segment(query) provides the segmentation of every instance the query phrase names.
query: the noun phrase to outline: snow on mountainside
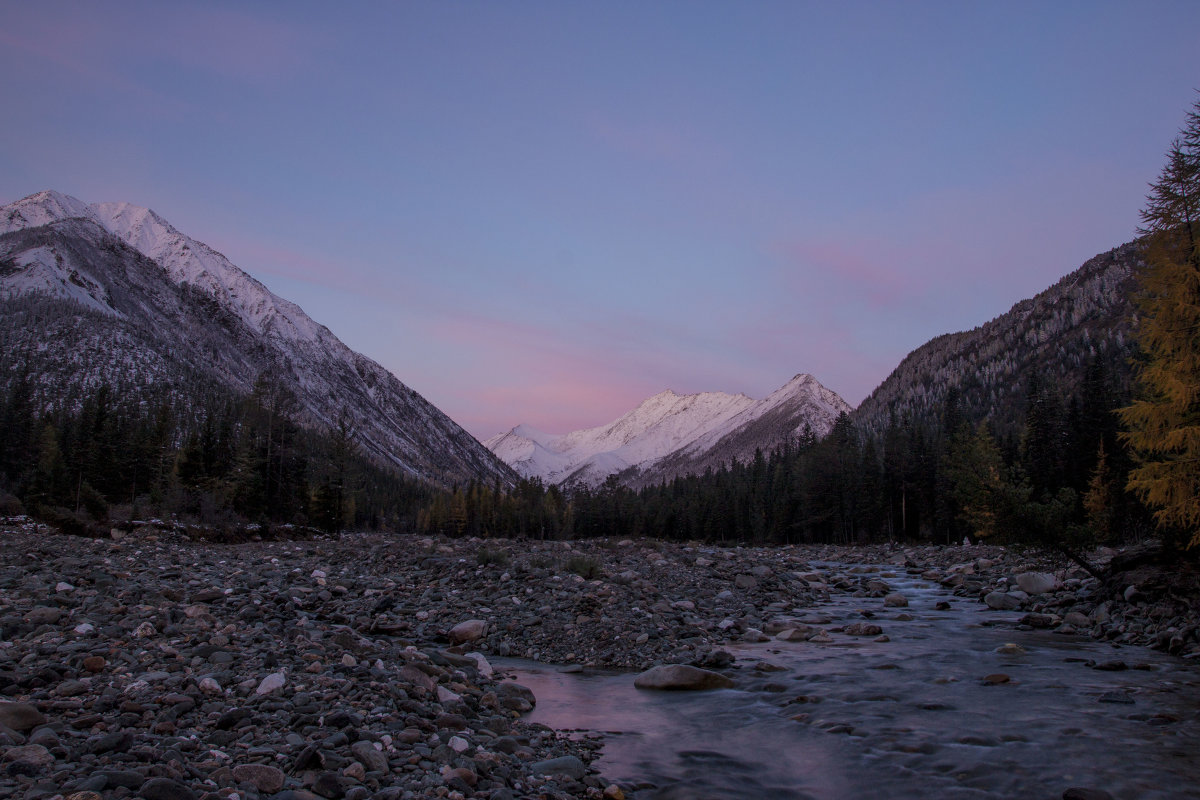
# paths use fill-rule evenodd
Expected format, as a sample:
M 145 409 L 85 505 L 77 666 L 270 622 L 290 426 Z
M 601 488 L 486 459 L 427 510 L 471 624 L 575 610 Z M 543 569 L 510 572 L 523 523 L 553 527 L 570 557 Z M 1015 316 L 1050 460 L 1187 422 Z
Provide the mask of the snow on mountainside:
M 637 485 L 703 469 L 717 456 L 726 462 L 751 458 L 757 446 L 768 451 L 808 426 L 817 436 L 827 434 L 838 414 L 850 411 L 848 404 L 809 375 L 800 375 L 759 402 L 745 395 L 713 392 L 681 396 L 669 390 L 654 396 L 610 424 L 556 436 L 522 425 L 486 441 L 485 445 L 524 477 L 537 477 L 548 483 L 598 485 L 610 475 L 619 474 L 626 483 Z
M 351 350 L 294 304 L 281 299 L 209 246 L 185 236 L 152 211 L 125 203 L 88 204 L 49 190 L 0 208 L 0 301 L 17 304 L 24 298 L 54 298 L 69 302 L 32 316 L 42 329 L 16 330 L 16 304 L 0 330 L 10 352 L 34 353 L 48 383 L 89 387 L 103 381 L 133 387 L 156 383 L 181 386 L 197 377 L 238 392 L 247 392 L 266 373 L 296 395 L 303 423 L 328 428 L 345 415 L 356 429 L 360 445 L 379 460 L 439 483 L 470 479 L 511 481 L 514 473 L 459 426 L 376 363 Z M 18 366 L 8 357 L 0 380 L 7 380 Z

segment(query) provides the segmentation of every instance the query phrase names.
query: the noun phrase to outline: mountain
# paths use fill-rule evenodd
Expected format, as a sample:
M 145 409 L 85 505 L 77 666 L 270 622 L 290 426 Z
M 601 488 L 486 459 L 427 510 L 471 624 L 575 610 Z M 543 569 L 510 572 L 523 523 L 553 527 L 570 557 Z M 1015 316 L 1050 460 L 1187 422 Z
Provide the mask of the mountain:
M 276 393 L 294 398 L 294 415 L 301 424 L 326 429 L 349 424 L 361 449 L 378 461 L 441 485 L 468 479 L 513 481 L 513 472 L 456 423 L 374 361 L 353 351 L 296 305 L 278 297 L 215 250 L 184 235 L 151 210 L 123 203 L 90 204 L 47 190 L 0 208 L 0 380 L 7 382 L 22 371 L 32 376 L 40 403 L 66 402 L 105 383 L 127 394 L 167 391 L 179 397 L 213 388 L 247 394 L 265 379 Z
M 802 373 L 761 401 L 744 395 L 715 392 L 681 395 L 669 390 L 653 396 L 610 424 L 559 435 L 547 434 L 522 424 L 483 443 L 521 475 L 553 484 L 598 486 L 611 475 L 619 475 L 624 484 L 638 486 L 720 465 L 734 460 L 748 461 L 758 447 L 768 452 L 807 427 L 819 437 L 828 432 L 839 414 L 851 409 L 841 398 L 810 376 Z
M 1131 242 L 1094 257 L 1034 298 L 1019 302 L 1006 313 L 970 331 L 938 336 L 908 355 L 892 373 L 850 416 L 860 428 L 878 433 L 887 428 L 891 418 L 925 424 L 938 421 L 951 390 L 958 392 L 959 411 L 972 423 L 987 418 L 999 432 L 1014 432 L 1022 426 L 1026 388 L 1033 375 L 1066 397 L 1076 389 L 1090 363 L 1100 363 L 1118 389 L 1128 388 L 1133 345 L 1130 333 L 1135 316 L 1136 271 L 1143 265 L 1140 243 Z

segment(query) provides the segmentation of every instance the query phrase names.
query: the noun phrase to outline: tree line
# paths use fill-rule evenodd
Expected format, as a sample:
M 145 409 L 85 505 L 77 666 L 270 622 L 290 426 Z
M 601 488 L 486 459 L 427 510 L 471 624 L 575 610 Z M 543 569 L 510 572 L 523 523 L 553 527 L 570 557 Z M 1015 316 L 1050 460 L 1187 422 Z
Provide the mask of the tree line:
M 299 408 L 295 396 L 265 375 L 251 392 L 243 397 L 216 390 L 187 395 L 167 390 L 126 396 L 104 383 L 91 391 L 75 392 L 50 408 L 39 407 L 33 381 L 27 371 L 14 377 L 0 391 L 0 494 L 6 495 L 8 511 L 23 510 L 59 525 L 83 531 L 110 520 L 167 517 L 226 533 L 248 527 L 293 524 L 334 531 L 346 528 L 398 530 L 413 526 L 416 510 L 430 499 L 432 488 L 372 462 L 357 450 L 353 426 L 344 417 L 327 433 L 304 428 L 293 421 Z
M 880 435 L 858 427 L 843 413 L 824 440 L 805 433 L 769 453 L 757 452 L 749 463 L 736 462 L 638 490 L 626 488 L 615 475 L 598 487 L 561 488 L 526 479 L 512 493 L 474 483 L 437 495 L 417 517 L 421 530 L 456 535 L 519 537 L 655 536 L 672 539 L 765 544 L 820 543 L 851 544 L 902 540 L 953 543 L 963 538 L 1035 542 L 1069 549 L 1089 541 L 1115 541 L 1120 532 L 1147 529 L 1147 511 L 1123 486 L 1132 463 L 1118 434 L 1116 410 L 1128 400 L 1118 391 L 1100 359 L 1094 359 L 1077 393 L 1064 398 L 1036 377 L 1026 388 L 1026 411 L 1018 433 L 996 433 L 989 422 L 967 418 L 955 392 L 950 393 L 939 419 L 931 423 L 894 419 Z

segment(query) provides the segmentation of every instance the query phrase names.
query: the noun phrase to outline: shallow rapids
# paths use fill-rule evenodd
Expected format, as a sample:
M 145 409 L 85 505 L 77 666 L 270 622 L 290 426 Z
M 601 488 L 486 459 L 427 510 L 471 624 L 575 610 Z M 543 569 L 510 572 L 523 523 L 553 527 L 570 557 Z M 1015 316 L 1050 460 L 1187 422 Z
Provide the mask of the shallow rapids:
M 894 568 L 882 567 L 879 576 L 909 600 L 908 608 L 885 607 L 882 599 L 836 596 L 829 602 L 790 614 L 829 629 L 866 619 L 882 626 L 887 642 L 832 633 L 833 643 L 780 642 L 733 646 L 735 689 L 693 693 L 647 692 L 634 689 L 632 675 L 589 671 L 574 674 L 528 661 L 501 658 L 496 665 L 533 690 L 539 702 L 528 719 L 562 730 L 605 733 L 605 747 L 597 765 L 606 778 L 635 789 L 631 797 L 649 800 L 684 798 L 963 798 L 1058 798 L 1070 787 L 1100 789 L 1121 800 L 1200 797 L 1200 665 L 1150 651 L 1042 631 L 1017 629 L 1020 612 L 994 612 Z M 939 600 L 950 602 L 949 610 L 934 610 Z

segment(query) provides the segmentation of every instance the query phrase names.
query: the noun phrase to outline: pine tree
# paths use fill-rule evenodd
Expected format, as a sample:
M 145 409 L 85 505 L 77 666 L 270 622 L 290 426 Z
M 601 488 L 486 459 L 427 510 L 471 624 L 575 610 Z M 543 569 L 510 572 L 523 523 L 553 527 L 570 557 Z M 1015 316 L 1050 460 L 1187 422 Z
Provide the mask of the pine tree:
M 1189 548 L 1200 544 L 1200 100 L 1188 114 L 1186 125 L 1167 153 L 1167 164 L 1152 188 L 1141 216 L 1147 242 L 1146 267 L 1141 276 L 1143 292 L 1140 302 L 1142 316 L 1136 336 L 1143 356 L 1136 372 L 1140 398 L 1120 412 L 1126 427 L 1125 438 L 1137 454 L 1138 466 L 1130 473 L 1129 488 L 1155 509 L 1155 519 L 1164 532 L 1182 531 L 1189 539 Z

